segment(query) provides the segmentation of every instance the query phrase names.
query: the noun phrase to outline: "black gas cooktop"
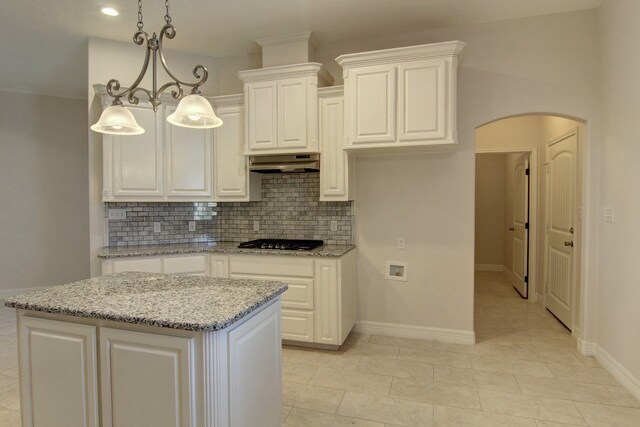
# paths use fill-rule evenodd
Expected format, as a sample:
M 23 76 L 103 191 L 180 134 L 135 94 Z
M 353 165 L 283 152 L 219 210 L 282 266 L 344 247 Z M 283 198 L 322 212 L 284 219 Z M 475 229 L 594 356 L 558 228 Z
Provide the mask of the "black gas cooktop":
M 258 239 L 250 241 L 243 242 L 238 245 L 238 248 L 254 248 L 263 249 L 286 250 L 311 250 L 321 246 L 325 243 L 321 240 L 305 240 L 283 239 Z

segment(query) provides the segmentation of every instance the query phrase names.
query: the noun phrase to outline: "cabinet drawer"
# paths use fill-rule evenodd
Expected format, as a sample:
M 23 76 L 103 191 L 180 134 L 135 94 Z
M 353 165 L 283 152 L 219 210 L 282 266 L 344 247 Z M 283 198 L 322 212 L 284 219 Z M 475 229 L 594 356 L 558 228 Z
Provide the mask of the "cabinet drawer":
M 313 259 L 300 259 L 291 257 L 247 255 L 249 256 L 230 256 L 230 273 L 285 277 L 285 276 L 304 277 L 314 277 L 314 263 Z
M 281 314 L 281 323 L 282 339 L 287 340 L 307 342 L 313 342 L 314 316 L 313 312 L 301 310 L 282 309 Z
M 260 280 L 272 280 L 284 282 L 289 286 L 287 291 L 282 296 L 282 307 L 286 308 L 310 310 L 314 310 L 314 280 L 310 279 L 272 276 L 253 275 L 245 274 L 231 274 L 230 278 L 242 278 Z
M 117 273 L 129 271 L 141 272 L 156 273 L 162 273 L 162 260 L 159 258 L 152 258 L 148 259 L 139 259 L 115 260 L 113 263 L 113 272 Z
M 163 263 L 163 272 L 171 274 L 198 274 L 205 275 L 207 271 L 206 255 L 200 255 L 196 256 L 188 256 L 164 258 Z

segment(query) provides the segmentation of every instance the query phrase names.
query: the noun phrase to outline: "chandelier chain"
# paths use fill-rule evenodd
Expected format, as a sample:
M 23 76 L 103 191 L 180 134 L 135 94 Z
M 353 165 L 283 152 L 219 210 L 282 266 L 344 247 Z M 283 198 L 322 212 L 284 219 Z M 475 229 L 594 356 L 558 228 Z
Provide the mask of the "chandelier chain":
M 171 24 L 172 19 L 169 14 L 169 0 L 165 0 L 165 3 L 166 13 L 164 17 L 166 24 L 169 25 Z
M 139 31 L 142 31 L 143 27 L 143 23 L 142 4 L 142 0 L 138 0 L 138 18 L 137 27 Z

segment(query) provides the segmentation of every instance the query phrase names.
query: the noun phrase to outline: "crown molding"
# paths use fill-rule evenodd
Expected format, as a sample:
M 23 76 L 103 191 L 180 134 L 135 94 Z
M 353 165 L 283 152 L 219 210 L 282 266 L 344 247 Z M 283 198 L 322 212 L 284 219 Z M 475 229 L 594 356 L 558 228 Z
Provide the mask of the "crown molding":
M 321 77 L 326 78 L 327 73 L 321 73 L 323 67 L 321 63 L 304 63 L 302 64 L 298 64 L 278 66 L 265 68 L 241 71 L 237 73 L 238 77 L 244 82 L 253 82 L 274 80 L 297 77 L 317 77 L 321 74 Z M 329 75 L 329 76 L 333 82 L 333 78 Z
M 445 42 L 381 50 L 348 54 L 342 55 L 336 58 L 336 62 L 344 69 L 360 66 L 366 66 L 393 63 L 396 62 L 405 62 L 426 59 L 449 57 L 455 57 L 463 48 L 466 43 L 458 41 L 452 41 L 450 42 Z
M 304 41 L 309 42 L 313 47 L 317 47 L 316 41 L 311 32 L 304 32 L 279 36 L 268 37 L 257 39 L 256 38 L 255 42 L 262 47 L 271 46 Z
M 244 106 L 244 93 L 238 94 L 226 95 L 211 97 L 206 97 L 216 108 L 221 107 L 228 107 L 237 106 L 241 107 Z
M 344 93 L 344 86 L 340 85 L 338 86 L 331 86 L 320 88 L 318 90 L 318 97 L 321 98 L 335 96 L 343 95 Z

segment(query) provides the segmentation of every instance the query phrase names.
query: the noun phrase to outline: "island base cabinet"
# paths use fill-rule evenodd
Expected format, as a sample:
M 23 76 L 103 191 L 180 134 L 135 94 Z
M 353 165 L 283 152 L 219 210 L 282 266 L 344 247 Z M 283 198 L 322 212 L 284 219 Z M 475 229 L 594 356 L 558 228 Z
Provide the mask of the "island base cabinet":
M 280 427 L 282 382 L 281 361 L 280 296 L 225 329 L 204 332 L 180 330 L 85 318 L 81 319 L 61 315 L 22 310 L 18 314 L 20 373 L 23 427 L 174 427 Z
M 98 401 L 96 363 L 96 327 L 52 320 L 27 317 L 20 317 L 19 322 L 19 340 L 21 387 L 22 427 L 55 427 L 59 426 L 72 427 L 98 427 Z
M 192 387 L 194 374 L 192 360 L 193 356 L 194 338 L 178 337 L 108 328 L 101 328 L 100 335 L 102 407 L 103 427 L 152 425 L 158 427 L 196 426 L 192 411 L 193 395 Z

